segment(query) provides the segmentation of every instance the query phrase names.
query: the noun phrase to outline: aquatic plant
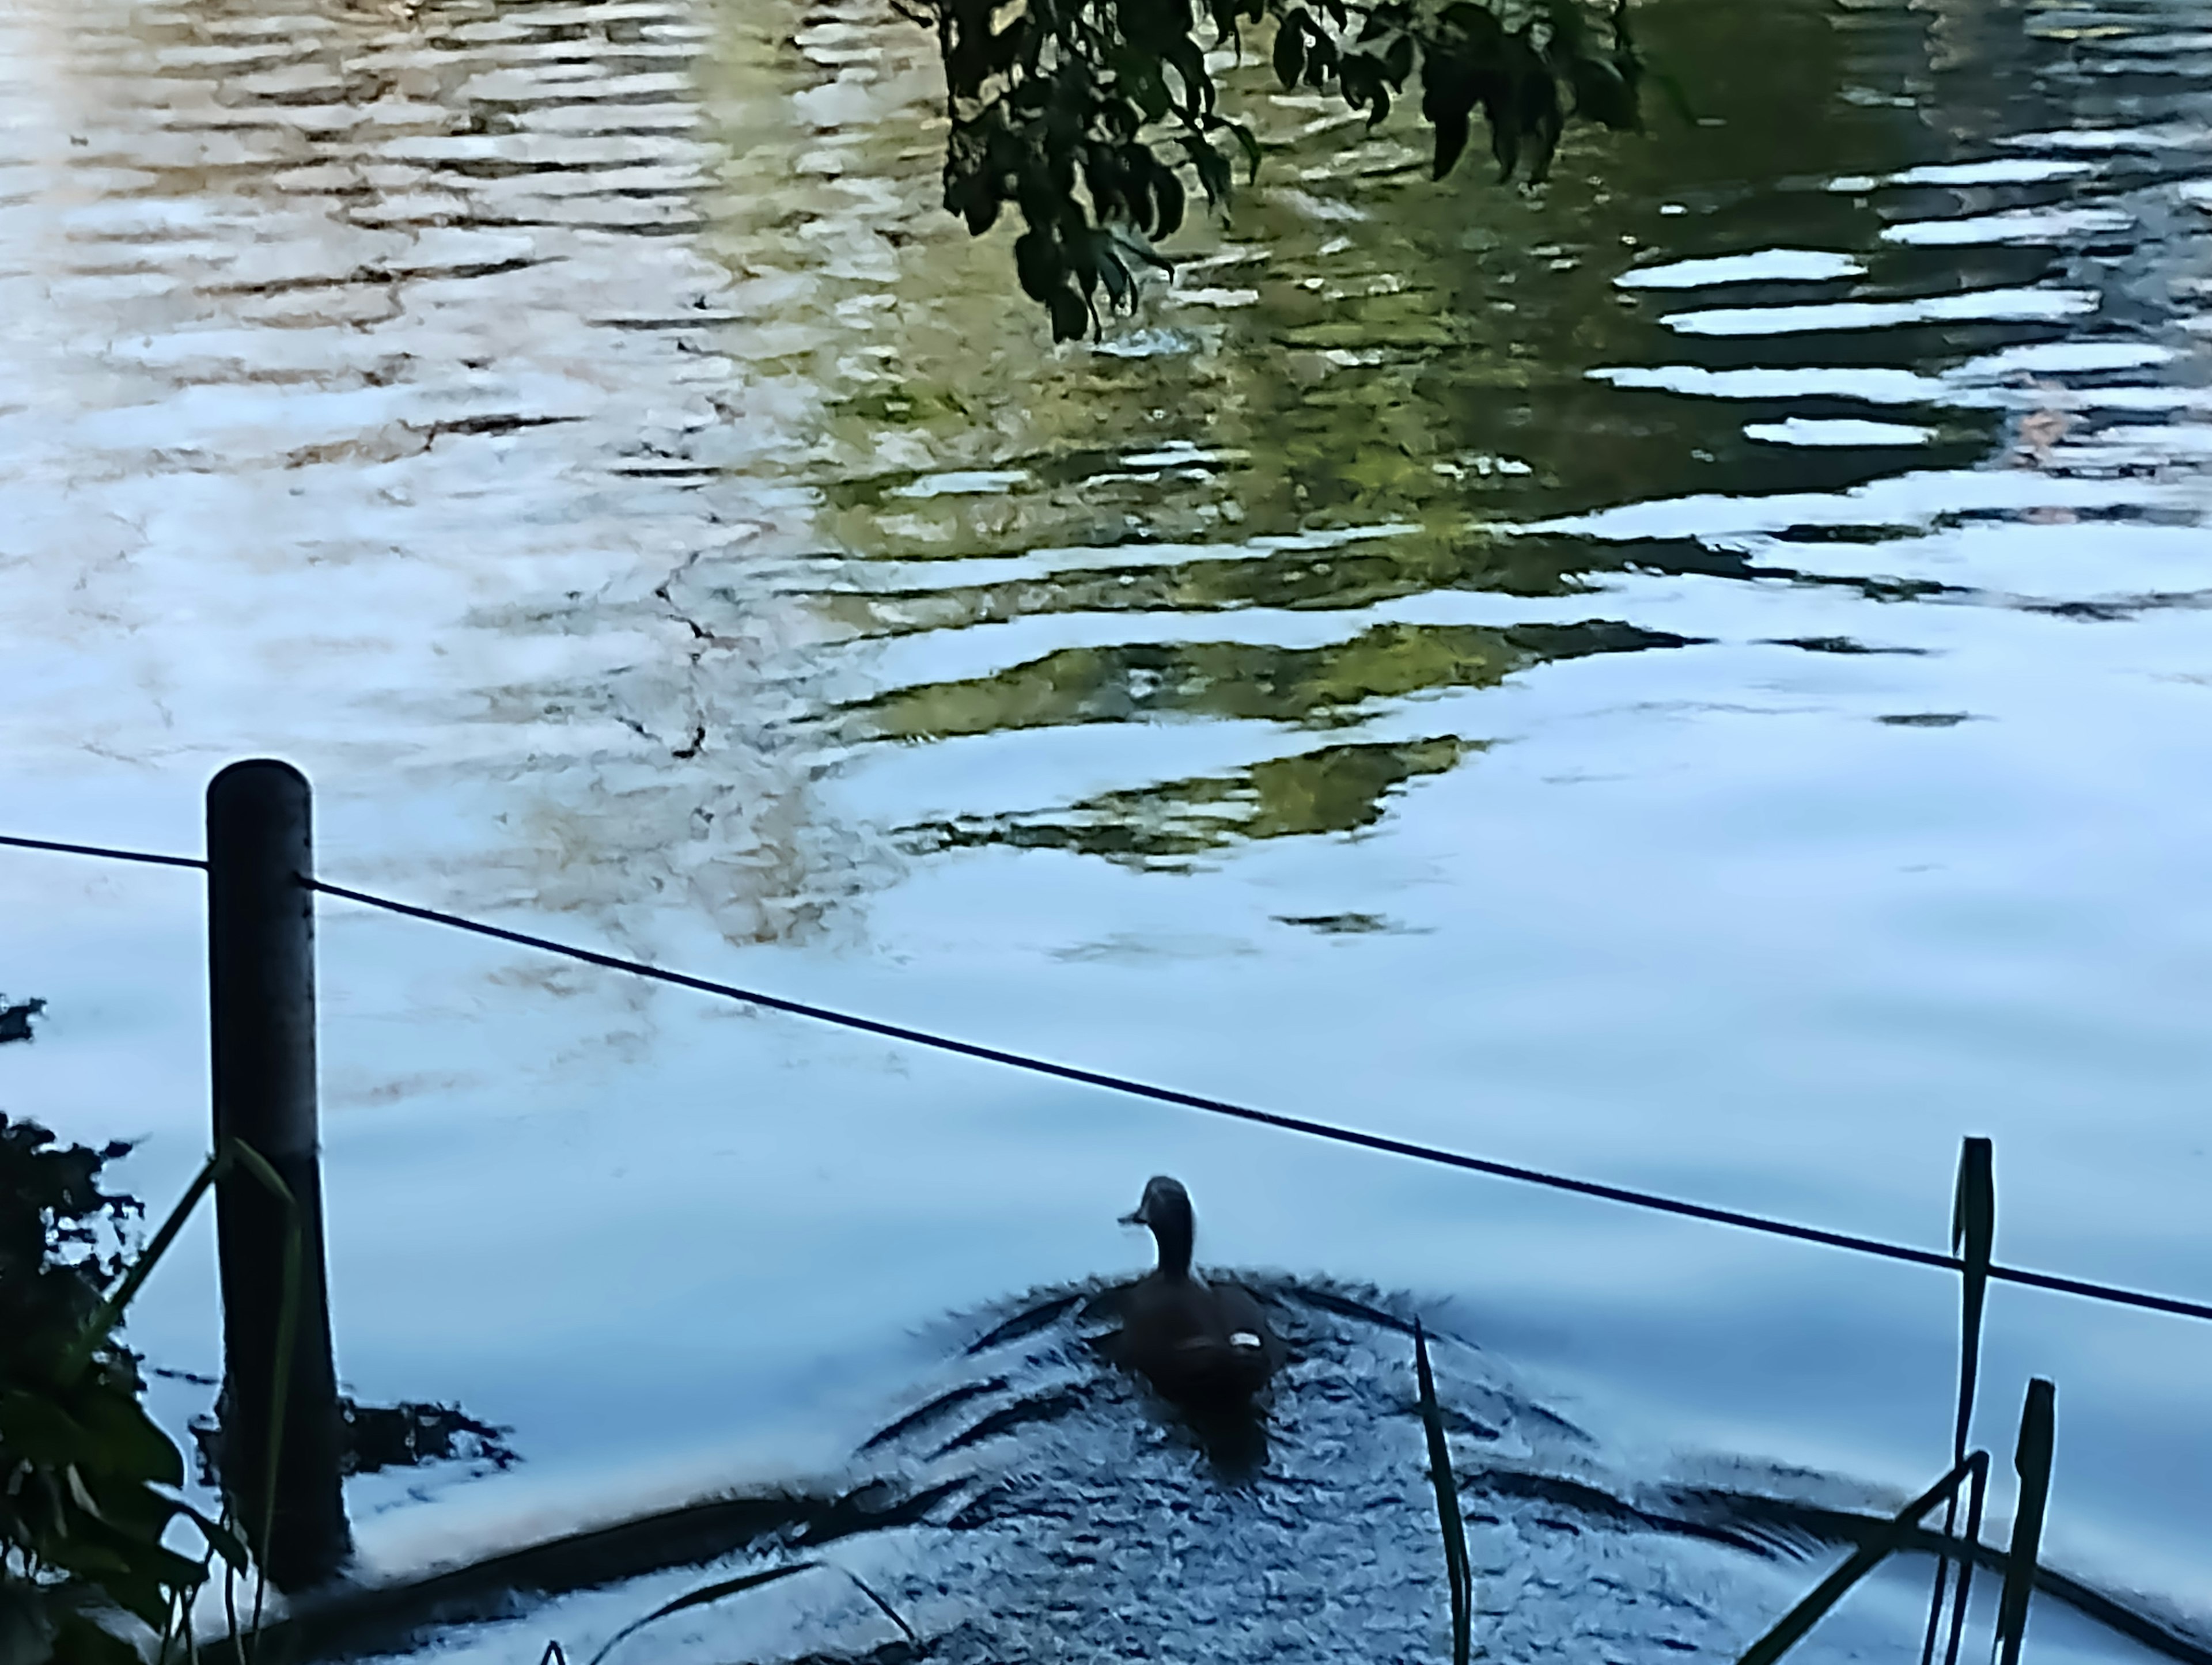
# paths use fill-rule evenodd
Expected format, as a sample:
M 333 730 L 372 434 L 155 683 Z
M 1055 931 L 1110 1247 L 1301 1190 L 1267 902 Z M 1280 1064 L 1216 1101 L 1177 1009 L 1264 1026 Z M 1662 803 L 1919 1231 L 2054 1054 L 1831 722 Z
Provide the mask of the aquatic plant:
M 1951 1231 L 1952 1251 L 1959 1257 L 1962 1296 L 1958 1393 L 1954 1425 L 1954 1467 L 1948 1474 L 1862 1543 L 1859 1548 L 1741 1656 L 1737 1665 L 1773 1665 L 1859 1581 L 1916 1538 L 1918 1521 L 1940 1500 L 1946 1509 L 1922 1663 L 1929 1665 L 1941 1619 L 1961 1489 L 1969 1495 L 1965 1540 L 1954 1552 L 1960 1568 L 1946 1651 L 1946 1665 L 1956 1665 L 1960 1649 L 1973 1564 L 1979 1544 L 1990 1459 L 1986 1451 L 1967 1449 L 1979 1371 L 1981 1333 L 1993 1252 L 1996 1212 L 1992 1143 L 1986 1136 L 1964 1139 L 1954 1189 Z M 2015 1449 L 2014 1467 L 2020 1483 L 2012 1538 L 2006 1555 L 1994 1650 L 2002 1665 L 2018 1665 L 2034 1582 L 2055 1446 L 2055 1385 L 2036 1377 L 2028 1383 Z
M 676 1613 L 701 1607 L 809 1571 L 825 1570 L 841 1573 L 896 1626 L 909 1645 L 919 1645 L 919 1638 L 889 1601 L 851 1571 L 823 1561 L 807 1560 L 785 1564 L 717 1581 L 686 1592 L 616 1632 L 592 1656 L 587 1665 L 600 1665 L 619 1644 L 652 1624 Z M 566 1653 L 557 1640 L 548 1642 L 539 1665 L 568 1665 Z
M 1468 1665 L 1471 1644 L 1473 1593 L 1471 1568 L 1462 1514 L 1424 1329 L 1417 1319 L 1413 1329 L 1420 1414 L 1425 1432 L 1431 1475 L 1444 1550 L 1453 1623 L 1453 1665 Z
M 183 1453 L 145 1412 L 139 1360 L 115 1335 L 128 1306 L 212 1184 L 234 1168 L 250 1173 L 291 1208 L 290 1192 L 256 1152 L 229 1141 L 208 1162 L 142 1252 L 131 1255 L 127 1223 L 143 1212 L 135 1199 L 101 1188 L 99 1170 L 129 1148 L 58 1145 L 47 1128 L 0 1115 L 0 1657 L 29 1665 L 143 1665 L 142 1635 L 153 1637 L 157 1662 L 190 1646 L 190 1606 L 222 1562 L 237 1651 L 250 1657 L 250 1639 L 238 1633 L 258 1625 L 263 1589 L 255 1576 L 249 1628 L 238 1619 L 234 1580 L 252 1572 L 255 1563 L 234 1520 L 210 1518 L 178 1494 L 185 1476 Z M 180 1522 L 196 1532 L 202 1551 L 196 1560 L 165 1541 Z M 297 1278 L 297 1238 L 288 1262 L 284 1322 L 289 1322 Z M 285 1389 L 281 1367 L 274 1392 L 280 1404 Z
M 1960 1373 L 1953 1449 L 1954 1463 L 1966 1458 L 1978 1371 L 1981 1328 L 1993 1251 L 1996 1210 L 1991 1140 L 1981 1136 L 1964 1139 L 1954 1192 L 1952 1226 L 1952 1251 L 1962 1257 L 1962 1295 Z M 1961 1556 L 1945 1665 L 1956 1665 L 1971 1583 L 1972 1558 Z M 1948 1553 L 1938 1558 L 1923 1651 L 1923 1665 L 1931 1665 L 1949 1565 Z M 1948 1544 L 1956 1527 L 1956 1493 L 1946 1504 L 1943 1534 Z M 1970 1543 L 1979 1536 L 1978 1510 L 1971 1513 L 1966 1533 Z

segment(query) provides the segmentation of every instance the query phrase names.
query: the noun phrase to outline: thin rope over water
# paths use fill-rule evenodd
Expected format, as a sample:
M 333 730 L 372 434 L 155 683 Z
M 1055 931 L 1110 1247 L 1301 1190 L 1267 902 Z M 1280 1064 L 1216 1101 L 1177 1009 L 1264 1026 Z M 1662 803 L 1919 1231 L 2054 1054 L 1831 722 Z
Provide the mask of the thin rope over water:
M 1960 1259 L 1939 1252 L 1487 1159 L 1375 1133 L 1293 1116 L 944 1036 L 672 970 L 313 878 L 311 888 L 338 899 L 630 975 L 854 1030 L 1081 1085 L 1337 1143 L 1635 1207 L 1954 1273 L 1964 1269 Z M 1994 1263 L 1988 1273 L 1994 1279 L 2105 1303 L 2212 1322 L 2212 1304 Z M 175 867 L 205 868 L 202 859 L 0 835 L 0 846 Z
M 0 847 L 10 847 L 38 851 L 80 855 L 125 862 L 185 868 L 205 869 L 204 859 L 88 845 L 70 843 L 0 834 Z
M 1045 1076 L 1350 1145 L 1629 1206 L 1952 1272 L 1963 1270 L 1961 1260 L 1942 1253 L 1487 1159 L 1396 1138 L 1278 1113 L 936 1034 L 631 961 L 514 930 L 474 921 L 317 879 L 313 887 L 335 897 L 640 976 L 855 1030 Z M 2212 1304 L 2020 1268 L 1992 1264 L 1988 1275 L 2002 1281 L 2172 1315 L 2212 1321 Z

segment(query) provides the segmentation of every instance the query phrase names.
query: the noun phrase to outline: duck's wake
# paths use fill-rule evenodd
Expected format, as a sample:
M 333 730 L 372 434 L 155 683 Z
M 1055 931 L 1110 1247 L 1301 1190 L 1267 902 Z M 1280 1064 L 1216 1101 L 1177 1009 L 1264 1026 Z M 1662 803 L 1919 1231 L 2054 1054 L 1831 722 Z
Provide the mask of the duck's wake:
M 835 1497 L 791 1498 L 714 1556 L 694 1533 L 684 1566 L 645 1576 L 522 1586 L 568 1590 L 516 1619 L 443 1632 L 440 1659 L 532 1664 L 553 1638 L 574 1658 L 675 1595 L 749 1568 L 803 1557 L 829 1562 L 865 1581 L 913 1628 L 911 1643 L 843 1584 L 798 1579 L 674 1616 L 622 1644 L 632 1659 L 676 1662 L 926 1658 L 951 1665 L 1122 1660 L 1360 1665 L 1449 1657 L 1443 1561 L 1414 1391 L 1409 1316 L 1372 1295 L 1279 1279 L 1244 1277 L 1285 1350 L 1256 1447 L 1190 1422 L 1104 1355 L 1116 1322 L 1115 1291 L 1097 1283 L 1036 1292 L 963 1324 L 940 1372 L 859 1448 L 852 1483 Z M 1477 1655 L 1492 1661 L 1644 1665 L 1689 1654 L 1729 1661 L 1812 1586 L 1860 1531 L 1898 1501 L 1829 1478 L 1735 1465 L 1698 1477 L 1631 1479 L 1609 1462 L 1601 1442 L 1540 1399 L 1479 1347 L 1441 1335 L 1431 1341 L 1474 1573 Z M 2062 1582 L 2037 1608 L 2037 1658 L 2122 1658 L 2143 1642 L 2190 1665 L 2212 1665 L 2212 1650 L 2176 1622 Z M 1863 1586 L 1791 1656 L 1807 1661 L 1914 1656 L 1925 1613 L 1927 1560 L 1914 1556 Z

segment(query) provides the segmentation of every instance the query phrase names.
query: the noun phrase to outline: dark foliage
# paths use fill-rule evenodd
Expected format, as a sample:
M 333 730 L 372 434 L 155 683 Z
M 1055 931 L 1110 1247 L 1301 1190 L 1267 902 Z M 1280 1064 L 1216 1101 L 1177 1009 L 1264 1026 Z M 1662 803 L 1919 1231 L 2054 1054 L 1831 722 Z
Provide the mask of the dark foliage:
M 1502 176 L 1544 173 L 1566 122 L 1577 117 L 1620 129 L 1637 123 L 1639 68 L 1621 0 L 1601 15 L 1583 0 L 1480 5 L 1462 0 L 911 0 L 908 13 L 938 30 L 948 86 L 951 126 L 945 168 L 945 205 L 980 236 L 1012 205 L 1024 223 L 1013 250 L 1021 287 L 1049 313 L 1055 340 L 1076 339 L 1097 326 L 1100 291 L 1110 307 L 1133 301 L 1138 266 L 1167 266 L 1156 247 L 1183 222 L 1192 185 L 1214 204 L 1231 190 L 1235 156 L 1256 175 L 1262 152 L 1249 127 L 1224 113 L 1208 50 L 1241 51 L 1246 28 L 1273 23 L 1272 64 L 1280 82 L 1335 95 L 1378 125 L 1413 84 L 1434 137 L 1434 175 L 1442 179 L 1461 157 L 1480 112 Z
M 100 1170 L 128 1147 L 58 1145 L 46 1128 L 0 1115 L 0 1639 L 9 1660 L 136 1661 L 137 1656 L 108 1626 L 118 1613 L 133 1615 L 159 1634 L 170 1621 L 174 1592 L 201 1582 L 206 1570 L 164 1547 L 161 1540 L 183 1505 L 168 1492 L 184 1479 L 180 1453 L 143 1411 L 138 1360 L 106 1334 L 94 1334 L 106 1289 L 125 1272 L 130 1221 L 143 1212 L 136 1200 L 103 1188 Z
M 104 1189 L 99 1178 L 103 1165 L 126 1154 L 129 1145 L 115 1142 L 100 1150 L 58 1145 L 46 1128 L 0 1114 L 0 1382 L 11 1385 L 56 1367 L 64 1346 L 92 1318 L 106 1287 L 122 1273 L 129 1222 L 143 1213 L 137 1200 Z

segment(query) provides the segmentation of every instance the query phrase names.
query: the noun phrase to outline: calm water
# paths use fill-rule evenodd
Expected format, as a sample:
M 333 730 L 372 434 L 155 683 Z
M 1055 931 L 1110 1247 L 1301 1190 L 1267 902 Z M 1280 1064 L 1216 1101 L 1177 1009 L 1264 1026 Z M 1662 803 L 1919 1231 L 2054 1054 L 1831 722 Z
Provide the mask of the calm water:
M 279 751 L 315 775 L 325 870 L 407 897 L 967 1036 L 1522 1162 L 1941 1246 L 1959 1137 L 1996 1137 L 2004 1259 L 2203 1297 L 2212 957 L 2212 14 L 2201 4 L 1650 0 L 1644 32 L 1692 100 L 1641 138 L 1576 141 L 1541 192 L 1425 179 L 1414 129 L 1359 127 L 1246 77 L 1274 151 L 1260 179 L 1097 347 L 1052 349 L 998 240 L 978 246 L 936 209 L 933 46 L 873 4 L 18 3 L 0 25 L 0 786 L 7 830 L 193 850 L 204 779 L 232 756 Z M 1112 1223 L 1156 1170 L 1189 1182 L 1212 1257 L 1388 1291 L 1585 1429 L 1623 1489 L 1721 1463 L 1800 1465 L 1863 1491 L 1931 1479 L 1946 1459 L 1956 1291 L 1942 1279 L 1315 1145 L 896 1049 L 331 906 L 322 934 L 328 1200 L 341 1371 L 365 1399 L 450 1399 L 513 1431 L 518 1468 L 356 1486 L 364 1550 L 391 1568 L 726 1483 L 840 1474 L 860 1439 L 930 1395 L 968 1313 L 1140 1260 Z M 155 1199 L 182 1185 L 204 1141 L 198 892 L 183 875 L 0 859 L 0 987 L 52 1003 L 39 1041 L 0 1054 L 5 1104 L 85 1136 L 143 1135 L 125 1177 Z M 2189 1613 L 2212 1614 L 2212 1328 L 2004 1289 L 1994 1297 L 1981 1438 L 2005 1457 L 2025 1377 L 2060 1382 L 2056 1559 Z M 206 1234 L 153 1283 L 132 1334 L 171 1368 L 216 1365 Z M 1814 1574 L 1692 1587 L 1689 1647 L 1740 1643 Z M 1506 1534 L 1491 1583 L 1574 1589 L 1587 1565 Z M 1380 1484 L 1361 1439 L 1325 1432 L 1285 1448 L 1290 1469 Z M 1389 1400 L 1405 1368 L 1390 1332 L 1344 1369 Z M 1072 1449 L 1110 1476 L 1131 1406 Z M 1590 1622 L 1640 1659 L 1664 1622 Z M 1036 1593 L 1035 1571 L 978 1556 L 979 1573 Z M 206 1393 L 167 1382 L 179 1425 Z

